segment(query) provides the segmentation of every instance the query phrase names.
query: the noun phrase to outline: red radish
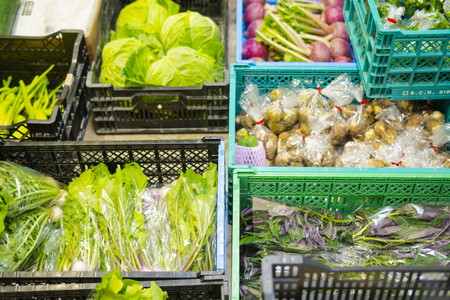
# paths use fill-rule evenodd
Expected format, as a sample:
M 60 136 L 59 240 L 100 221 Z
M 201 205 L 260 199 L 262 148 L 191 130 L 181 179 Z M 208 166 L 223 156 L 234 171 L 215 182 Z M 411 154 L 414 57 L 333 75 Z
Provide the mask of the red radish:
M 264 59 L 260 57 L 253 57 L 248 59 L 256 62 L 265 62 L 265 59 Z
M 259 19 L 250 23 L 244 33 L 244 37 L 249 38 L 254 38 L 256 35 L 255 31 L 256 29 L 260 29 L 263 24 L 263 19 Z
M 330 6 L 336 5 L 341 7 L 345 6 L 344 5 L 345 0 L 323 0 L 323 3 L 325 7 Z
M 333 34 L 333 38 L 340 38 L 344 39 L 348 41 L 350 40 L 345 23 L 343 22 L 336 22 L 331 25 L 332 26 Z
M 325 15 L 325 19 L 326 23 L 330 25 L 336 22 L 344 22 L 343 10 L 342 7 L 335 5 L 334 6 L 330 6 L 326 7 L 324 11 Z
M 338 56 L 340 57 L 336 57 L 333 61 L 334 62 L 344 63 L 348 63 L 353 62 L 353 59 L 350 58 L 345 56 Z
M 345 40 L 340 38 L 336 38 L 330 41 L 330 48 L 331 54 L 333 58 L 336 58 L 340 56 L 352 57 L 350 44 Z
M 246 41 L 243 45 L 242 50 L 242 55 L 243 59 L 248 59 L 256 57 L 259 57 L 265 60 L 267 59 L 268 52 L 266 47 L 265 44 L 252 38 Z
M 255 3 L 258 3 L 265 4 L 266 2 L 266 0 L 244 0 L 244 7 L 247 7 L 249 4 L 257 2 Z
M 263 19 L 265 15 L 265 9 L 263 4 L 259 3 L 252 3 L 248 5 L 248 6 L 245 10 L 243 18 L 244 22 L 248 25 L 252 22 L 259 19 Z
M 318 41 L 316 41 L 310 44 L 311 51 L 311 54 L 309 58 L 315 62 L 330 62 L 332 59 L 331 53 L 329 48 L 325 43 Z

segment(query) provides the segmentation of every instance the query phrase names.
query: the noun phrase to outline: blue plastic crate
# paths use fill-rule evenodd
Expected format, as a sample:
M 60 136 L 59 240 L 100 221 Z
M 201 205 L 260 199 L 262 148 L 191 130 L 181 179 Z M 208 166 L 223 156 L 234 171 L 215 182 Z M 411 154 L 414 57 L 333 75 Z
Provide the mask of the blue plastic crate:
M 362 83 L 369 97 L 387 97 L 394 100 L 433 99 L 448 99 L 450 95 L 450 30 L 428 30 L 404 31 L 397 29 L 384 29 L 374 0 L 346 0 L 344 7 L 344 12 L 348 33 L 351 39 L 358 65 Z
M 352 168 L 324 167 L 278 167 L 272 166 L 256 167 L 245 165 L 235 165 L 236 116 L 242 111 L 238 101 L 247 81 L 256 83 L 262 92 L 268 92 L 282 84 L 287 84 L 293 79 L 298 79 L 307 87 L 316 87 L 318 83 L 324 86 L 329 83 L 342 73 L 348 73 L 356 83 L 359 79 L 358 72 L 351 67 L 332 70 L 326 67 L 274 65 L 268 66 L 259 66 L 235 63 L 230 66 L 230 103 L 228 153 L 228 170 L 229 174 L 228 187 L 228 213 L 230 222 L 233 209 L 233 193 L 234 185 L 232 173 L 236 169 L 260 172 L 291 172 L 301 174 L 309 174 L 306 180 L 311 183 L 308 187 L 319 187 L 309 194 L 305 191 L 301 193 L 302 197 L 308 194 L 312 200 L 315 195 L 327 200 L 330 195 L 326 190 L 326 186 L 318 186 L 310 174 L 322 174 L 332 181 L 336 181 L 338 177 L 343 177 L 345 184 L 355 184 L 356 195 L 363 197 L 368 195 L 373 196 L 379 196 L 384 199 L 386 194 L 384 190 L 381 194 L 376 192 L 376 186 L 371 187 L 370 192 L 366 190 L 364 183 L 360 181 L 359 174 L 364 174 L 370 177 L 370 173 L 379 179 L 395 177 L 399 185 L 392 185 L 392 189 L 397 186 L 397 190 L 387 191 L 392 195 L 397 194 L 402 191 L 406 191 L 404 182 L 412 175 L 413 181 L 410 187 L 414 192 L 417 187 L 425 192 L 420 195 L 407 192 L 403 197 L 423 202 L 421 198 L 432 197 L 437 200 L 445 196 L 448 200 L 450 196 L 448 183 L 450 179 L 450 170 L 430 168 L 426 169 L 410 168 Z M 423 179 L 424 184 L 430 180 L 433 175 L 433 180 L 440 179 L 437 186 L 433 184 L 434 188 L 430 190 L 420 183 L 419 179 Z M 445 102 L 440 109 L 446 112 L 447 122 L 450 116 L 449 103 Z M 279 194 L 288 200 L 292 195 L 293 191 L 288 191 L 284 194 Z M 351 192 L 345 194 L 352 196 Z M 383 184 L 382 189 L 386 188 Z
M 309 65 L 329 67 L 335 68 L 348 67 L 352 67 L 357 71 L 357 64 L 355 59 L 353 63 L 340 63 L 308 62 L 256 62 L 249 60 L 243 59 L 242 54 L 242 47 L 245 42 L 248 39 L 244 37 L 244 33 L 247 27 L 243 20 L 244 12 L 244 7 L 243 0 L 236 0 L 236 29 L 235 33 L 236 39 L 236 47 L 235 51 L 236 57 L 236 62 L 243 62 L 252 64 L 257 65 L 265 66 L 276 65 L 286 65 L 288 66 L 293 64 L 298 65 Z M 277 0 L 270 0 L 266 2 L 272 5 L 276 5 Z

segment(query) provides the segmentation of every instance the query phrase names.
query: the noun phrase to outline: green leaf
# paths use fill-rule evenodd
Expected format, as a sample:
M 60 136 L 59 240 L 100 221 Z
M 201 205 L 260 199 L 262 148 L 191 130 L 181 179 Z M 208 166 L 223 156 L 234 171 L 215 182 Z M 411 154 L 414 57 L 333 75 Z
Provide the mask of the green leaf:
M 146 78 L 146 84 L 153 86 L 199 86 L 206 82 L 215 82 L 215 74 L 214 70 L 215 62 L 214 58 L 197 51 L 189 47 L 183 47 L 171 48 L 167 53 L 167 55 L 152 64 L 148 70 Z

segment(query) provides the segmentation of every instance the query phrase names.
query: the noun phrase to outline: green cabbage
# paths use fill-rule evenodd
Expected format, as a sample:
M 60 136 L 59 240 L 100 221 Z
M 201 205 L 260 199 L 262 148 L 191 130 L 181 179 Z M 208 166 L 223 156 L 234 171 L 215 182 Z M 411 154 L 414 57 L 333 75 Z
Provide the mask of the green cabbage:
M 125 74 L 125 67 L 126 69 L 126 74 L 129 76 L 135 72 L 137 73 L 128 80 L 130 82 L 137 82 L 130 85 L 139 85 L 139 82 L 144 81 L 141 75 L 146 73 L 146 70 L 152 61 L 156 60 L 156 56 L 152 52 L 142 41 L 134 38 L 127 38 L 123 39 L 119 39 L 108 42 L 104 47 L 102 53 L 102 62 L 100 78 L 100 83 L 109 83 L 116 87 L 125 87 L 127 82 L 127 78 Z
M 138 0 L 124 7 L 120 12 L 116 22 L 116 30 L 117 38 L 122 38 L 133 37 L 138 38 L 139 35 L 152 35 L 158 37 L 161 30 L 162 25 L 168 16 L 176 14 L 179 12 L 179 4 L 169 0 Z
M 161 40 L 166 51 L 174 47 L 181 46 L 187 46 L 199 51 L 207 53 L 211 43 L 216 49 L 217 43 L 221 45 L 221 33 L 219 28 L 215 22 L 208 17 L 204 16 L 197 12 L 187 11 L 188 12 L 179 13 L 171 16 L 166 19 L 161 29 Z M 216 57 L 216 53 L 210 53 L 211 57 Z
M 163 58 L 153 63 L 150 67 L 147 74 L 146 81 L 147 84 L 155 86 L 197 86 L 201 85 L 205 82 L 214 82 L 214 69 L 216 61 L 211 57 L 188 47 L 181 46 L 170 49 Z

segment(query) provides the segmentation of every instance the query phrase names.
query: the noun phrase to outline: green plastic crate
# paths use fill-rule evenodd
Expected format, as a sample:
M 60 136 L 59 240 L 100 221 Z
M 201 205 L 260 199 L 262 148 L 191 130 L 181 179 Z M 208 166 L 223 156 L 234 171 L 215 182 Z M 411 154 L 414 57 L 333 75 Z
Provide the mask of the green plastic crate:
M 344 7 L 344 17 L 357 61 L 361 80 L 369 97 L 387 97 L 397 100 L 405 99 L 409 100 L 416 99 L 448 99 L 450 95 L 450 61 L 448 57 L 450 53 L 450 30 L 430 30 L 402 31 L 398 29 L 384 29 L 374 0 L 346 0 Z
M 428 205 L 432 206 L 450 203 L 450 172 L 421 172 L 408 172 L 406 168 L 401 172 L 376 169 L 358 169 L 338 170 L 344 168 L 330 168 L 320 171 L 316 168 L 308 168 L 316 170 L 308 172 L 301 171 L 306 168 L 264 168 L 263 170 L 237 169 L 233 171 L 233 202 L 232 251 L 233 255 L 232 260 L 232 288 L 231 293 L 232 299 L 239 299 L 240 273 L 239 241 L 240 237 L 240 214 L 243 209 L 250 206 L 249 197 L 262 196 L 277 199 L 289 205 L 303 205 L 345 212 L 361 206 L 368 207 L 399 206 L 409 203 Z

